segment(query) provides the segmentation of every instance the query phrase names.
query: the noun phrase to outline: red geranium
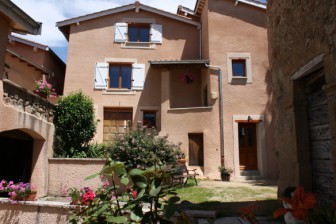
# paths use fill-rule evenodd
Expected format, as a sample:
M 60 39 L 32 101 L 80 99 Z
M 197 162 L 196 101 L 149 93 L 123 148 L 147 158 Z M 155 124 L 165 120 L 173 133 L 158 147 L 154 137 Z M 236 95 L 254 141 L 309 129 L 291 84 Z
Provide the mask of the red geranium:
M 280 199 L 289 204 L 291 208 L 281 208 L 275 211 L 273 215 L 275 219 L 276 218 L 285 214 L 288 212 L 291 212 L 295 218 L 299 220 L 303 220 L 306 216 L 309 209 L 313 208 L 316 203 L 316 198 L 314 194 L 310 193 L 306 193 L 302 187 L 297 187 L 295 191 L 294 190 L 293 198 L 280 198 Z

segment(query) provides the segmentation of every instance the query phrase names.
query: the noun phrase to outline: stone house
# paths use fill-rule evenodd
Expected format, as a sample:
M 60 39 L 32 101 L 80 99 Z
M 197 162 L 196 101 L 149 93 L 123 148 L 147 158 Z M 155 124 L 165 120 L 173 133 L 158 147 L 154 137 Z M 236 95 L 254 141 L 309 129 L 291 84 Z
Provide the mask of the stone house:
M 54 128 L 52 122 L 52 117 L 53 105 L 49 102 L 36 95 L 20 85 L 25 83 L 27 73 L 21 72 L 14 74 L 17 69 L 27 67 L 22 70 L 29 70 L 27 64 L 9 61 L 7 60 L 9 35 L 12 33 L 21 33 L 37 35 L 41 33 L 41 28 L 42 24 L 37 22 L 9 0 L 4 0 L 0 2 L 0 45 L 0 114 L 0 148 L 1 152 L 0 163 L 0 179 L 19 181 L 31 182 L 37 186 L 38 194 L 44 196 L 47 192 L 48 178 L 47 174 L 48 170 L 48 162 L 47 158 L 52 155 L 52 148 Z M 11 76 L 18 78 L 11 81 Z M 10 79 L 6 79 L 9 74 Z M 42 67 L 37 69 L 41 71 Z
M 100 142 L 111 141 L 115 135 L 123 133 L 140 121 L 149 128 L 156 128 L 162 136 L 168 134 L 171 141 L 182 143 L 182 149 L 187 155 L 189 167 L 196 168 L 203 177 L 219 178 L 218 166 L 224 164 L 233 168 L 235 177 L 243 175 L 259 175 L 272 178 L 276 178 L 276 171 L 273 138 L 272 108 L 270 97 L 270 82 L 268 70 L 266 19 L 266 5 L 256 1 L 250 0 L 230 1 L 198 0 L 194 10 L 180 6 L 176 14 L 144 5 L 139 2 L 61 21 L 56 24 L 69 42 L 67 67 L 64 90 L 65 94 L 79 89 L 93 98 L 98 124 L 95 141 Z
M 275 113 L 274 119 L 275 127 L 275 141 L 278 158 L 279 170 L 279 179 L 278 184 L 280 192 L 288 186 L 303 186 L 306 190 L 313 191 L 323 200 L 335 200 L 336 184 L 336 165 L 335 161 L 336 151 L 336 121 L 335 117 L 336 111 L 336 44 L 335 40 L 336 30 L 336 1 L 325 1 L 322 5 L 315 1 L 298 2 L 300 1 L 268 0 L 268 31 L 270 68 L 272 76 L 273 102 Z

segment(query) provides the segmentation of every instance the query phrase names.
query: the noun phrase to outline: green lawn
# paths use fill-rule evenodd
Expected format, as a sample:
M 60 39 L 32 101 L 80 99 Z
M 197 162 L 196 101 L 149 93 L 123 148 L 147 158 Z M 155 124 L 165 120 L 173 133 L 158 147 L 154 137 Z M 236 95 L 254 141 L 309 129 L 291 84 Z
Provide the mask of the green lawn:
M 240 216 L 239 208 L 247 205 L 257 200 L 257 208 L 255 212 L 258 216 L 271 216 L 276 209 L 282 206 L 281 202 L 277 198 L 277 187 L 273 185 L 270 186 L 264 185 L 243 183 L 231 182 L 211 181 L 206 180 L 200 181 L 198 187 L 189 181 L 187 187 L 179 188 L 176 191 L 181 199 L 181 203 L 180 206 L 184 208 L 207 210 L 217 210 L 220 216 Z

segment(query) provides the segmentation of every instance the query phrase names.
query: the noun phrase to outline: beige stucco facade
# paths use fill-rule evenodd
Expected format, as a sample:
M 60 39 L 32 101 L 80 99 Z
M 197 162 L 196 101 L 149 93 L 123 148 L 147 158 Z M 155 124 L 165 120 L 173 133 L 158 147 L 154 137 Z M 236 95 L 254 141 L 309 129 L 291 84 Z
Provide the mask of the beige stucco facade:
M 262 176 L 276 178 L 276 172 L 274 140 L 272 120 L 271 93 L 270 85 L 271 81 L 269 76 L 267 55 L 268 51 L 265 8 L 263 9 L 241 3 L 236 6 L 232 1 L 207 1 L 203 10 L 209 13 L 203 13 L 202 21 L 204 29 L 208 30 L 208 36 L 204 37 L 204 42 L 203 57 L 208 57 L 212 65 L 219 66 L 222 68 L 223 80 L 223 90 L 222 95 L 223 99 L 224 121 L 224 149 L 225 147 L 224 159 L 230 166 L 234 167 L 236 175 L 239 173 L 239 163 L 238 136 L 237 121 L 247 120 L 249 115 L 254 120 L 261 120 L 257 125 L 258 152 L 258 169 Z M 235 57 L 248 57 L 251 64 L 251 80 L 234 80 L 230 74 L 230 59 L 231 55 Z
M 235 123 L 248 121 L 248 116 L 260 122 L 256 124 L 258 161 L 257 169 L 263 177 L 276 177 L 272 125 L 272 110 L 270 106 L 270 98 L 268 72 L 266 18 L 265 10 L 245 4 L 234 5 L 232 1 L 206 1 L 200 20 L 193 20 L 144 6 L 130 5 L 106 12 L 103 15 L 99 13 L 63 21 L 57 24 L 69 41 L 68 60 L 65 83 L 65 94 L 79 89 L 93 98 L 98 123 L 95 141 L 100 142 L 104 141 L 104 112 L 108 109 L 126 109 L 132 111 L 132 125 L 143 121 L 143 112 L 155 110 L 157 127 L 161 135 L 169 134 L 169 139 L 175 143 L 182 142 L 181 149 L 190 157 L 190 136 L 195 135 L 202 136 L 203 146 L 203 165 L 195 166 L 203 177 L 219 178 L 218 167 L 222 162 L 233 168 L 236 178 L 240 175 L 239 161 L 238 128 Z M 112 64 L 117 63 L 144 64 L 145 70 L 144 86 L 142 90 L 99 89 L 95 89 L 95 65 L 102 62 Z M 132 23 L 152 23 L 162 25 L 162 43 L 151 43 L 150 46 L 144 45 L 131 46 L 127 41 L 122 43 L 113 41 L 117 24 L 123 22 Z M 246 58 L 248 78 L 240 80 L 229 77 L 228 70 L 229 63 L 236 57 Z M 221 146 L 220 108 L 219 101 L 222 96 L 224 120 L 223 146 Z M 219 72 L 217 67 L 206 67 L 210 60 L 210 66 L 221 66 L 223 94 L 219 92 Z M 183 83 L 180 78 L 186 74 L 191 74 L 195 77 L 191 84 Z M 224 158 L 220 158 L 222 147 L 224 151 Z M 183 64 L 187 59 L 189 63 Z

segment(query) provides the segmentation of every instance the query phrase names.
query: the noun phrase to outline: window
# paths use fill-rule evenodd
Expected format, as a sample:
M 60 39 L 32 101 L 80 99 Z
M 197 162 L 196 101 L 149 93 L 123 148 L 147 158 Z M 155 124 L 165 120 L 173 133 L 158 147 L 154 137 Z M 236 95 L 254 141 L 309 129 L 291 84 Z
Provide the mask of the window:
M 150 29 L 149 24 L 139 24 L 137 25 L 129 25 L 128 28 L 128 41 L 133 42 L 149 42 L 150 40 Z
M 128 64 L 124 65 L 119 65 L 111 64 L 109 67 L 109 88 L 122 88 L 131 89 L 131 85 L 132 69 L 131 65 Z
M 115 89 L 143 90 L 144 86 L 145 76 L 145 64 L 138 64 L 124 63 L 126 62 L 121 63 L 113 62 L 114 63 L 100 62 L 96 63 L 95 70 L 94 89 Z
M 158 24 L 142 23 L 130 23 L 132 24 L 124 23 L 116 23 L 115 26 L 115 36 L 114 41 L 123 43 L 130 42 L 149 43 L 147 42 L 154 43 L 162 43 L 162 25 Z
M 154 111 L 144 111 L 143 114 L 143 125 L 147 127 L 148 128 L 156 128 L 156 112 Z
M 246 60 L 244 59 L 233 59 L 232 62 L 232 75 L 235 77 L 246 77 Z
M 227 56 L 227 61 L 228 79 L 228 83 L 243 84 L 252 83 L 252 72 L 251 61 L 251 57 L 250 53 L 228 53 Z

